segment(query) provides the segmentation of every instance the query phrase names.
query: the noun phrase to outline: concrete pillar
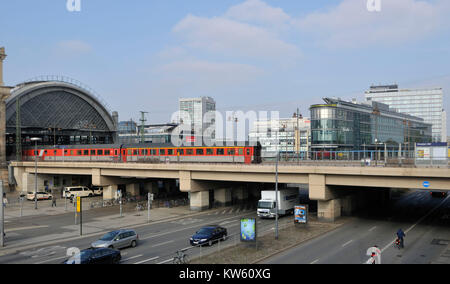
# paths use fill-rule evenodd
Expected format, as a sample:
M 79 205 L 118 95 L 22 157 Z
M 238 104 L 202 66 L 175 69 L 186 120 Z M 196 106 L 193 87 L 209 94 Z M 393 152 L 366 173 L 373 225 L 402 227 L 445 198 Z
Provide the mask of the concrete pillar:
M 341 199 L 334 199 L 325 201 L 319 199 L 318 204 L 318 220 L 321 221 L 329 222 L 333 222 L 338 218 L 341 216 Z
M 237 200 L 238 203 L 241 203 L 248 199 L 248 191 L 245 187 L 241 186 L 240 186 L 233 189 L 233 198 Z
M 118 185 L 110 185 L 103 188 L 103 199 L 106 200 L 115 199 L 117 196 L 118 189 Z
M 139 184 L 135 183 L 130 183 L 132 184 L 127 184 L 126 187 L 127 196 L 132 196 L 134 197 L 139 195 Z
M 219 205 L 220 206 L 230 206 L 232 202 L 232 192 L 231 188 L 223 188 L 221 189 L 216 189 L 214 193 L 214 196 L 215 200 Z
M 153 181 L 149 182 L 144 183 L 144 191 L 147 193 L 158 194 L 158 187 L 157 182 Z
M 190 209 L 194 211 L 201 211 L 209 209 L 209 191 L 201 191 L 197 192 L 191 192 L 190 195 Z

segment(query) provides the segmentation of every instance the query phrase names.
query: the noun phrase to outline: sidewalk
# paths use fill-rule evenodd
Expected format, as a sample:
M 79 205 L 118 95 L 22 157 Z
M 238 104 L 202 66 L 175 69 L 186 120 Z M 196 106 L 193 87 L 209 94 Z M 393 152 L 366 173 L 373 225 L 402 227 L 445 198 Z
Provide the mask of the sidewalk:
M 97 236 L 118 228 L 136 228 L 156 223 L 170 221 L 199 215 L 208 214 L 224 208 L 214 209 L 201 212 L 195 212 L 190 210 L 190 206 L 184 206 L 169 208 L 156 208 L 150 210 L 150 224 L 148 221 L 148 211 L 135 211 L 135 204 L 123 205 L 123 217 L 120 216 L 119 206 L 90 209 L 90 205 L 87 201 L 82 208 L 88 210 L 93 211 L 89 214 L 101 214 L 105 216 L 91 217 L 89 222 L 83 223 L 83 236 L 79 237 L 79 224 L 75 225 L 74 210 L 72 203 L 68 208 L 69 212 L 65 211 L 64 203 L 60 204 L 55 208 L 47 207 L 44 203 L 39 203 L 39 209 L 35 212 L 34 207 L 23 210 L 24 214 L 28 212 L 27 219 L 31 216 L 61 215 L 61 217 L 69 218 L 68 215 L 73 217 L 73 221 L 71 225 L 63 226 L 56 226 L 58 231 L 52 229 L 51 225 L 38 224 L 39 222 L 32 222 L 32 226 L 18 227 L 14 224 L 15 220 L 19 223 L 23 218 L 17 217 L 19 208 L 6 208 L 8 218 L 5 222 L 6 239 L 4 248 L 0 248 L 0 256 L 10 254 L 29 249 L 72 240 Z M 20 232 L 28 230 L 50 230 L 51 233 L 33 237 L 20 238 Z

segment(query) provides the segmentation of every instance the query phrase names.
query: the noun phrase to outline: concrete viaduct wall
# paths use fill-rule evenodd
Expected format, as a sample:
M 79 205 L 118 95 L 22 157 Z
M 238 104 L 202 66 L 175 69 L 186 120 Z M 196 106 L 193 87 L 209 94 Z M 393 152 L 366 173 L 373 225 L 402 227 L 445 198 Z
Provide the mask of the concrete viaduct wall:
M 83 175 L 92 176 L 92 184 L 105 187 L 104 193 L 106 198 L 115 196 L 118 184 L 127 184 L 127 191 L 136 192 L 136 185 L 130 182 L 129 178 L 152 179 L 178 179 L 181 192 L 190 192 L 192 210 L 202 210 L 209 207 L 209 192 L 214 189 L 214 199 L 221 204 L 230 204 L 232 199 L 245 199 L 249 191 L 244 187 L 235 185 L 247 183 L 275 183 L 275 165 L 258 165 L 186 164 L 132 164 L 102 163 L 38 162 L 38 175 Z M 354 211 L 359 204 L 365 203 L 351 190 L 355 188 L 366 189 L 378 188 L 382 196 L 389 196 L 385 188 L 422 188 L 425 181 L 429 182 L 429 190 L 450 190 L 450 169 L 427 168 L 332 167 L 279 165 L 279 183 L 309 184 L 309 190 L 310 200 L 318 200 L 318 214 L 320 218 L 332 220 L 344 213 Z M 14 174 L 19 190 L 29 187 L 31 180 L 30 175 L 34 176 L 34 162 L 13 162 Z M 154 186 L 150 183 L 145 187 L 150 192 L 154 190 Z

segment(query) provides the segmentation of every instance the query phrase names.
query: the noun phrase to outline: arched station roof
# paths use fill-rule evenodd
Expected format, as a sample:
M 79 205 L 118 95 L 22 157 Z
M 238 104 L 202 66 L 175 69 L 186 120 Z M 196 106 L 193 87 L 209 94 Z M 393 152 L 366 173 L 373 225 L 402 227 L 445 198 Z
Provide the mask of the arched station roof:
M 16 127 L 16 111 L 17 107 L 16 103 L 19 98 L 20 106 L 21 128 L 43 129 L 50 128 L 56 128 L 64 130 L 81 131 L 91 130 L 97 132 L 112 132 L 116 131 L 113 119 L 107 108 L 99 100 L 95 95 L 81 86 L 70 82 L 51 80 L 35 80 L 17 85 L 12 91 L 11 97 L 6 100 L 6 124 L 8 128 Z

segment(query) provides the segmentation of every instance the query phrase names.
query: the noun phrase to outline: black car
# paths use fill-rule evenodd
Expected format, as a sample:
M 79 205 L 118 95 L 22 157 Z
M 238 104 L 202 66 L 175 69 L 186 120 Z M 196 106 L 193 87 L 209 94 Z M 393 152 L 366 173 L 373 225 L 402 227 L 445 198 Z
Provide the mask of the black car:
M 90 249 L 83 250 L 78 254 L 65 261 L 64 264 L 118 264 L 121 259 L 121 255 L 120 251 L 112 249 L 106 248 L 88 248 Z
M 226 241 L 227 235 L 227 229 L 219 226 L 217 225 L 209 225 L 211 226 L 206 226 L 202 228 L 193 235 L 190 239 L 190 244 L 194 246 L 207 244 L 211 246 L 213 243 L 221 239 Z

